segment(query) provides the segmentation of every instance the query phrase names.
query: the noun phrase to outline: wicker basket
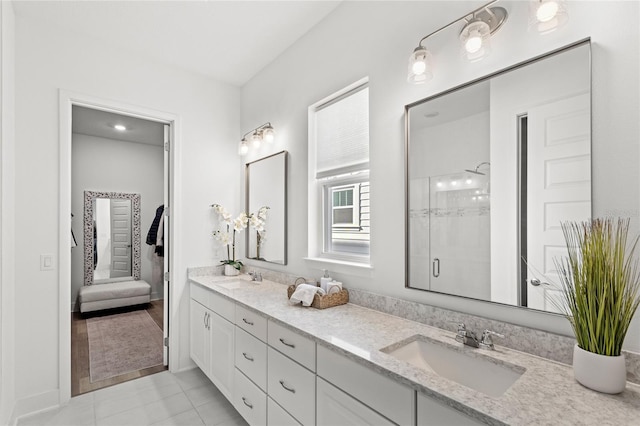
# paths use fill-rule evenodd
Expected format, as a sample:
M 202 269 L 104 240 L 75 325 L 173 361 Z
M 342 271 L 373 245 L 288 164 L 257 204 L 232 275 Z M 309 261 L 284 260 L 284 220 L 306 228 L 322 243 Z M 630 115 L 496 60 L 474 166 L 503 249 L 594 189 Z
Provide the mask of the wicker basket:
M 323 309 L 341 305 L 348 303 L 349 299 L 349 294 L 346 289 L 342 289 L 341 291 L 327 295 L 323 295 L 315 294 L 311 307 L 318 309 Z M 287 290 L 287 293 L 289 300 L 294 292 L 297 285 L 290 285 Z

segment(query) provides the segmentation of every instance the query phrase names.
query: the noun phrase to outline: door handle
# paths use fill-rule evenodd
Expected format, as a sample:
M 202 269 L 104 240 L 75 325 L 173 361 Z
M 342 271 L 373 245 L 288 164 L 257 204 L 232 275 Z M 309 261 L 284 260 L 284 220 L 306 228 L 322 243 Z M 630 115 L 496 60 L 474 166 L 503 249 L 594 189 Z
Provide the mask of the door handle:
M 253 362 L 254 360 L 254 358 L 246 354 L 248 353 L 244 352 L 242 354 L 246 360 L 247 359 L 249 361 Z
M 535 278 L 530 280 L 530 284 L 533 286 L 537 286 L 535 287 L 542 285 L 548 286 L 549 284 L 550 283 L 540 281 L 539 279 L 535 279 Z
M 434 258 L 433 262 L 432 263 L 432 275 L 437 278 L 440 274 L 440 262 L 439 258 Z

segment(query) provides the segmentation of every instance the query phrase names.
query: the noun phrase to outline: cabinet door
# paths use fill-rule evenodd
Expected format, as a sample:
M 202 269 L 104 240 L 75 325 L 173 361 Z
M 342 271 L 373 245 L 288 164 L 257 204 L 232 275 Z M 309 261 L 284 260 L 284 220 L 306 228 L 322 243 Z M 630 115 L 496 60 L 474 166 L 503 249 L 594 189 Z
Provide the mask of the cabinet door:
M 210 322 L 210 364 L 210 378 L 227 399 L 232 400 L 233 393 L 234 371 L 234 325 L 215 313 L 211 313 Z
M 470 417 L 450 407 L 444 405 L 422 394 L 418 393 L 417 402 L 417 424 L 427 426 L 431 425 L 444 426 L 465 426 L 484 425 L 485 423 Z
M 190 355 L 192 359 L 202 370 L 205 374 L 209 374 L 210 364 L 210 344 L 208 324 L 210 312 L 204 306 L 192 299 L 190 301 Z
M 393 423 L 371 409 L 322 379 L 318 377 L 317 382 L 317 426 L 330 426 L 339 425 L 344 426 L 377 425 L 395 425 Z

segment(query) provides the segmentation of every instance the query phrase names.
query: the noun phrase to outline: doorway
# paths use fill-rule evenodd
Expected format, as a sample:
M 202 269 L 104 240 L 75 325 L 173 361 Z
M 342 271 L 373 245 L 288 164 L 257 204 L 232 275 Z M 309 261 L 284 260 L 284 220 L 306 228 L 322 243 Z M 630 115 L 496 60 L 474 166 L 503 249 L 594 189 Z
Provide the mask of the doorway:
M 61 121 L 60 143 L 61 147 L 60 164 L 60 340 L 60 403 L 65 403 L 72 396 L 139 377 L 167 369 L 171 360 L 169 356 L 171 299 L 168 285 L 173 263 L 169 255 L 173 252 L 171 237 L 174 231 L 169 223 L 171 194 L 169 185 L 175 178 L 173 153 L 170 147 L 177 124 L 176 116 L 143 108 L 62 91 L 60 95 Z M 86 184 L 81 190 L 141 193 L 139 230 L 132 230 L 132 235 L 142 240 L 139 261 L 142 265 L 142 273 L 132 277 L 144 279 L 151 285 L 151 303 L 91 314 L 88 318 L 73 312 L 76 304 L 75 288 L 79 279 L 73 260 L 85 263 L 82 231 L 85 213 L 76 200 L 78 190 L 77 177 L 83 170 L 76 170 L 77 163 L 83 165 L 79 168 L 100 170 L 99 163 L 104 168 L 104 156 L 110 156 L 113 174 L 103 180 L 102 184 L 114 183 L 115 187 L 97 187 L 100 181 Z M 79 386 L 75 371 L 74 365 L 78 358 L 78 344 L 72 349 L 73 340 L 87 328 L 86 321 L 103 319 L 110 315 L 125 315 L 134 312 L 143 312 L 161 333 L 161 360 L 150 367 L 92 381 L 90 377 L 84 377 L 84 386 Z M 140 133 L 141 128 L 147 126 L 156 127 L 154 143 L 132 140 L 141 135 L 115 137 L 76 128 L 82 114 L 104 119 L 96 126 L 107 132 L 117 131 L 115 118 L 125 121 L 124 127 L 132 129 L 132 133 Z M 144 169 L 151 161 L 144 153 L 155 152 L 155 195 L 151 196 L 135 182 L 137 177 L 146 174 Z M 163 256 L 158 256 L 155 244 L 145 245 L 152 224 L 159 209 L 162 218 Z M 106 281 L 126 281 L 127 277 L 120 277 L 128 268 L 108 267 L 103 269 L 95 284 Z M 107 241 L 103 246 L 105 256 L 120 262 L 120 257 L 132 244 L 111 244 Z M 84 161 L 78 163 L 79 155 L 73 148 L 85 144 Z M 134 146 L 136 153 L 129 155 L 114 147 Z M 120 207 L 107 201 L 107 211 L 124 210 Z M 114 241 L 125 234 L 115 231 L 107 234 Z M 131 174 L 124 169 L 125 163 L 135 170 Z M 69 233 L 69 217 L 72 213 L 72 234 Z M 75 241 L 79 246 L 70 250 Z M 115 228 L 116 220 L 110 224 Z

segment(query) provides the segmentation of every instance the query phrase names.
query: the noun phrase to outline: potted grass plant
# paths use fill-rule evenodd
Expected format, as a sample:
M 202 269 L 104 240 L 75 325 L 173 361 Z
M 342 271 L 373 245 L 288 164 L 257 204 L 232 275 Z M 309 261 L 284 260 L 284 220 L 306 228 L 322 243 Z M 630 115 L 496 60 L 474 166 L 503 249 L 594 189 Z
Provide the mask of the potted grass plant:
M 634 255 L 638 242 L 638 237 L 628 242 L 629 219 L 617 219 L 607 218 L 581 222 L 564 222 L 562 227 L 569 256 L 555 261 L 561 284 L 561 301 L 558 306 L 570 322 L 576 338 L 576 344 L 574 348 L 573 367 L 576 380 L 583 385 L 597 391 L 613 394 L 622 392 L 626 385 L 626 369 L 622 346 L 631 321 L 639 305 L 640 278 L 637 259 Z

